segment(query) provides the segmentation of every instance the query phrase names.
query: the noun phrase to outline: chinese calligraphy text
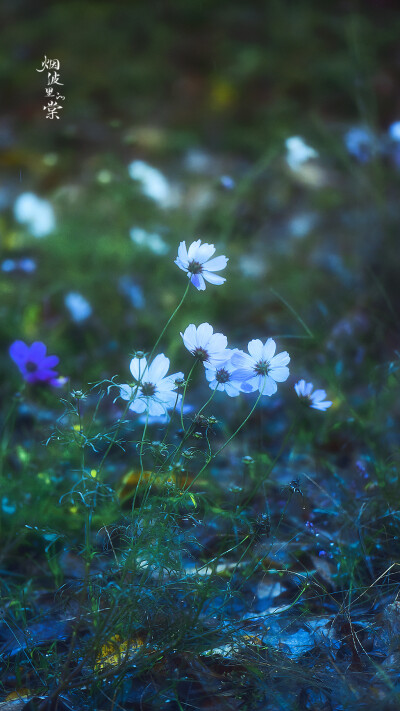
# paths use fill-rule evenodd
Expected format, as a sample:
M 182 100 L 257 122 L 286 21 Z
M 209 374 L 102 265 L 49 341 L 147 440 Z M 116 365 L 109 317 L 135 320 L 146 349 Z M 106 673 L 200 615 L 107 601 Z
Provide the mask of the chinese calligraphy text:
M 35 70 L 38 72 L 47 72 L 47 85 L 45 88 L 45 95 L 49 100 L 46 105 L 43 106 L 43 110 L 46 111 L 46 119 L 60 119 L 59 111 L 63 109 L 63 105 L 57 102 L 65 100 L 65 96 L 60 94 L 58 88 L 65 85 L 61 82 L 60 67 L 60 61 L 57 59 L 50 59 L 45 56 L 41 68 Z

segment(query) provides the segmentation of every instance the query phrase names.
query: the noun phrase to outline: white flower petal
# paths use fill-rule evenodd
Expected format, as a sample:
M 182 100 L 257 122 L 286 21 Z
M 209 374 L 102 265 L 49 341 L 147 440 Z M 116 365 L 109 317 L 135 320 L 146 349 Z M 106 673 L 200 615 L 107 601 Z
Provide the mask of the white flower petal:
M 172 375 L 170 375 L 164 378 L 157 383 L 157 388 L 160 393 L 170 391 L 174 391 L 176 387 L 175 381 L 178 379 L 184 380 L 184 375 L 181 371 Z
M 187 249 L 185 240 L 179 243 L 178 252 L 178 258 L 182 264 L 186 266 L 187 267 L 189 262 L 188 257 Z
M 231 379 L 237 381 L 241 383 L 250 381 L 257 378 L 252 369 L 244 368 L 237 368 L 232 373 Z
M 198 290 L 203 291 L 206 289 L 206 285 L 203 276 L 200 274 L 194 274 L 192 275 L 191 276 L 191 282 Z
M 298 396 L 299 397 L 304 396 L 304 391 L 306 384 L 305 380 L 303 379 L 302 379 L 298 381 L 294 386 L 295 391 Z
M 145 372 L 147 367 L 147 361 L 145 357 L 141 358 L 132 358 L 130 365 L 130 370 L 132 375 L 135 380 L 139 381 Z
M 129 407 L 130 410 L 137 413 L 143 413 L 147 408 L 147 404 L 145 399 L 140 397 L 135 399 Z
M 166 409 L 165 405 L 161 402 L 150 397 L 148 399 L 148 407 L 149 415 L 154 416 L 165 414 L 166 410 Z
M 313 385 L 310 381 L 310 383 L 305 383 L 304 392 L 304 396 L 309 397 L 311 394 L 313 389 Z
M 214 381 L 217 382 L 215 377 L 216 373 L 216 368 L 212 366 L 210 366 L 205 368 L 205 375 L 208 382 L 211 383 Z
M 257 390 L 259 385 L 259 380 L 258 376 L 254 376 L 241 382 L 240 387 L 240 391 L 248 393 L 253 392 Z M 240 382 L 240 379 L 237 381 Z
M 183 340 L 185 346 L 188 350 L 193 351 L 197 346 L 197 332 L 196 328 L 194 324 L 190 324 L 185 330 L 182 335 L 182 331 L 180 334 Z
M 213 358 L 217 358 L 219 362 L 225 359 L 225 354 L 227 343 L 227 338 L 224 334 L 218 333 L 214 333 L 210 338 L 207 344 L 207 350 L 212 357 Z
M 276 381 L 279 382 L 284 382 L 289 376 L 289 370 L 288 368 L 284 366 L 285 367 L 272 368 L 269 372 L 270 377 Z
M 268 338 L 266 342 L 263 347 L 262 354 L 262 359 L 267 362 L 271 361 L 275 353 L 276 348 L 276 344 L 274 340 L 272 338 Z
M 215 285 L 219 285 L 223 284 L 226 280 L 226 278 L 220 276 L 208 271 L 207 269 L 203 269 L 202 275 L 205 280 L 210 283 Z
M 132 388 L 128 384 L 124 384 L 120 386 L 120 397 L 128 401 L 131 399 L 132 395 Z
M 260 392 L 264 396 L 270 396 L 276 393 L 277 389 L 277 385 L 275 381 L 271 377 L 267 376 L 259 376 L 259 383 L 258 388 Z M 264 380 L 265 377 L 265 382 Z
M 262 359 L 263 345 L 262 341 L 259 339 L 254 339 L 248 343 L 248 350 L 250 354 L 255 361 L 258 361 Z
M 327 409 L 332 405 L 332 401 L 327 401 L 323 402 L 311 403 L 310 406 L 311 408 L 316 409 L 321 411 L 325 411 Z
M 207 271 L 219 271 L 225 268 L 229 259 L 225 256 L 220 256 L 216 257 L 206 262 L 207 263 L 203 266 L 205 267 Z
M 154 359 L 149 367 L 148 372 L 146 375 L 146 381 L 156 384 L 165 376 L 168 370 L 170 363 L 169 359 L 163 354 L 158 354 Z
M 285 366 L 290 362 L 290 358 L 289 354 L 285 351 L 280 353 L 273 357 L 269 360 L 270 367 L 271 369 L 279 367 Z
M 194 260 L 197 261 L 196 256 L 197 258 L 197 252 L 200 247 L 201 243 L 201 239 L 196 241 L 192 242 L 188 250 L 188 260 L 189 262 Z
M 248 354 L 241 350 L 236 350 L 233 354 L 231 358 L 232 366 L 240 368 L 245 368 L 253 373 L 255 364 L 253 358 Z
M 178 258 L 177 257 L 174 261 L 175 264 L 182 270 L 186 272 L 187 272 L 187 266 L 186 262 L 183 262 Z
M 313 403 L 316 403 L 325 399 L 326 395 L 326 391 L 321 389 L 318 390 L 317 390 L 311 395 L 311 399 Z
M 215 247 L 213 244 L 203 243 L 199 248 L 196 253 L 195 260 L 201 264 L 203 264 L 209 260 L 215 252 Z
M 206 322 L 199 325 L 197 329 L 197 343 L 198 347 L 206 347 L 209 343 L 210 340 L 213 335 L 213 327 L 208 323 Z
M 231 382 L 227 382 L 225 385 L 225 391 L 229 397 L 235 397 L 239 395 L 240 391 L 238 386 Z

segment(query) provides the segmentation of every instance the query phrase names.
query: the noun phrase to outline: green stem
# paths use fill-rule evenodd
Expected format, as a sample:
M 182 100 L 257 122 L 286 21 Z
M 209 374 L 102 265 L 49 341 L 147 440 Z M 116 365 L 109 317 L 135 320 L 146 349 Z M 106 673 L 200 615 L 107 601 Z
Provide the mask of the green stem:
M 135 492 L 132 503 L 132 513 L 134 510 L 137 496 L 143 477 L 144 472 L 143 459 L 143 448 L 147 431 L 149 414 L 149 410 L 147 410 L 145 423 L 142 435 L 140 446 L 139 456 L 140 460 L 140 466 L 141 470 L 138 482 L 136 486 Z
M 190 381 L 192 374 L 197 363 L 197 359 L 192 366 L 185 382 L 184 391 L 182 396 L 181 407 L 180 417 L 181 421 L 181 426 L 184 433 L 185 429 L 183 419 L 183 412 L 184 402 L 188 385 Z
M 187 286 L 183 295 L 178 305 L 168 320 L 160 334 L 148 358 L 148 362 L 151 362 L 152 357 L 158 345 L 165 333 L 168 327 L 182 305 L 188 293 L 191 283 L 189 279 Z
M 99 476 L 105 461 L 109 453 L 117 438 L 119 431 L 126 416 L 128 412 L 130 406 L 135 399 L 139 387 L 139 383 L 135 386 L 135 390 L 133 394 L 131 399 L 127 402 L 126 406 L 121 416 L 116 429 L 107 449 L 102 458 L 99 466 L 97 470 L 97 475 Z
M 197 479 L 198 479 L 209 464 L 232 440 L 239 432 L 247 422 L 253 413 L 261 398 L 265 385 L 265 381 L 263 387 L 258 396 L 252 408 L 246 417 L 241 424 L 222 446 L 218 449 L 215 453 L 208 457 L 206 462 L 194 478 L 191 483 L 187 488 L 186 491 L 189 491 Z
M 277 454 L 269 466 L 266 475 L 258 483 L 255 488 L 243 504 L 244 509 L 250 502 L 259 489 L 264 483 L 273 470 L 282 453 L 286 446 L 288 440 L 295 427 L 296 421 L 296 417 L 292 423 L 284 438 L 280 448 Z

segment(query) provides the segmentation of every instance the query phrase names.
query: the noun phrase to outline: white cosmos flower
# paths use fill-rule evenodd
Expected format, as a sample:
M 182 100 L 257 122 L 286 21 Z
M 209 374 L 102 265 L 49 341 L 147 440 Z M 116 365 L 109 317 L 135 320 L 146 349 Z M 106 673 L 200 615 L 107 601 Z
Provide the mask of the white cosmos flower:
M 34 237 L 39 238 L 45 237 L 55 229 L 56 222 L 53 208 L 51 204 L 46 200 L 38 198 L 34 193 L 27 192 L 19 195 L 14 204 L 14 217 L 20 223 L 26 224 L 30 232 Z
M 143 193 L 163 207 L 169 207 L 171 203 L 171 191 L 170 186 L 166 178 L 159 170 L 140 160 L 134 160 L 128 167 L 129 174 L 131 178 L 140 182 Z
M 322 411 L 324 411 L 332 405 L 332 401 L 325 400 L 326 396 L 326 391 L 321 389 L 313 391 L 313 383 L 306 383 L 305 379 L 300 379 L 294 386 L 296 393 L 300 399 L 306 402 L 312 408 Z
M 176 394 L 177 380 L 183 380 L 184 376 L 181 372 L 166 376 L 170 363 L 169 359 L 163 354 L 158 354 L 149 366 L 145 357 L 131 359 L 130 370 L 135 381 L 134 385 L 125 384 L 120 386 L 120 396 L 126 401 L 132 400 L 129 409 L 137 413 L 148 412 L 149 416 L 157 416 L 165 414 L 167 410 L 179 404 L 181 396 Z
M 229 259 L 224 256 L 220 256 L 210 259 L 216 251 L 214 245 L 206 243 L 202 244 L 200 239 L 190 245 L 188 250 L 185 241 L 181 242 L 178 249 L 178 257 L 174 260 L 179 268 L 186 272 L 192 283 L 198 290 L 205 290 L 206 286 L 205 281 L 217 285 L 224 283 L 226 279 L 214 273 L 225 268 Z
M 264 345 L 260 339 L 251 340 L 248 344 L 248 354 L 242 351 L 236 351 L 232 356 L 232 363 L 236 369 L 233 377 L 242 383 L 241 389 L 246 392 L 252 392 L 257 390 L 264 395 L 272 396 L 277 390 L 277 382 L 283 382 L 289 377 L 289 370 L 287 366 L 290 360 L 289 354 L 286 351 L 275 355 L 276 345 L 275 341 L 269 338 Z
M 313 158 L 318 158 L 318 152 L 313 148 L 307 145 L 301 136 L 294 136 L 286 139 L 285 144 L 287 151 L 286 160 L 290 168 L 295 172 L 299 170 L 304 163 Z
M 235 397 L 239 395 L 241 391 L 241 385 L 240 381 L 236 380 L 234 376 L 235 367 L 232 365 L 231 358 L 236 351 L 231 349 L 226 349 L 219 354 L 221 361 L 220 363 L 204 363 L 206 379 L 209 383 L 209 387 L 213 390 L 224 391 L 229 397 Z
M 158 255 L 165 255 L 169 250 L 169 246 L 158 233 L 151 233 L 139 227 L 135 227 L 130 230 L 130 236 L 133 242 L 137 245 L 148 249 Z
M 203 362 L 214 363 L 221 363 L 226 359 L 225 352 L 227 344 L 227 337 L 220 333 L 213 333 L 213 327 L 207 323 L 203 323 L 196 328 L 195 324 L 190 324 L 186 329 L 184 333 L 180 333 L 186 348 L 199 360 Z

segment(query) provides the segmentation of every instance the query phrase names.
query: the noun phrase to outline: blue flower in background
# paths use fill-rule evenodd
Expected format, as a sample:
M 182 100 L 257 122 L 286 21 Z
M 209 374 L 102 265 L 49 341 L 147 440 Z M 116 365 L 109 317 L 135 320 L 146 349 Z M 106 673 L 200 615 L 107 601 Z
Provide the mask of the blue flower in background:
M 75 323 L 80 323 L 86 320 L 91 316 L 92 312 L 92 308 L 90 304 L 80 293 L 76 292 L 69 292 L 65 297 L 64 302 L 72 318 Z
M 43 383 L 58 387 L 64 384 L 66 380 L 65 378 L 59 378 L 58 372 L 53 369 L 59 364 L 59 358 L 54 355 L 48 356 L 46 353 L 47 349 L 45 344 L 41 342 L 35 342 L 30 346 L 20 340 L 17 340 L 10 345 L 9 354 L 18 367 L 25 381 L 31 384 L 38 383 Z
M 392 123 L 389 128 L 388 131 L 389 136 L 392 140 L 396 142 L 400 142 L 400 121 L 395 121 L 397 122 Z
M 356 158 L 361 163 L 366 163 L 370 161 L 373 155 L 375 149 L 374 142 L 374 136 L 370 130 L 362 127 L 353 127 L 344 135 L 344 141 L 349 154 Z

